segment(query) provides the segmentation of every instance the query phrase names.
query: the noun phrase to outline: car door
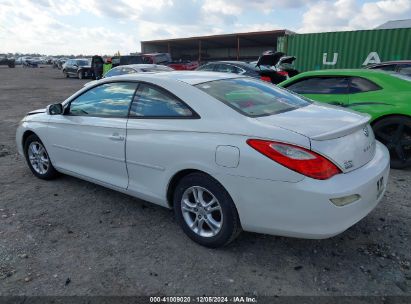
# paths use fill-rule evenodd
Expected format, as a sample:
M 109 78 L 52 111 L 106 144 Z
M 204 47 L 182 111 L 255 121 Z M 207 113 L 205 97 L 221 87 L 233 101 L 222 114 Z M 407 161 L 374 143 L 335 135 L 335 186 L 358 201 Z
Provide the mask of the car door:
M 197 119 L 200 117 L 182 101 L 166 90 L 158 86 L 146 83 L 141 83 L 138 88 L 131 106 L 127 128 L 126 155 L 129 178 L 129 182 L 128 191 L 137 196 L 159 204 L 165 204 L 163 187 L 165 184 L 165 173 L 173 164 L 172 160 L 175 154 L 184 155 L 180 150 L 184 151 L 187 147 L 187 141 L 190 138 L 187 132 L 179 132 L 178 130 L 187 130 L 192 123 L 191 119 Z M 175 147 L 182 147 L 179 149 L 168 150 L 165 145 L 170 142 L 174 142 Z
M 349 77 L 349 107 L 357 111 L 369 113 L 369 114 L 378 113 L 386 107 L 379 107 L 381 104 L 381 102 L 385 103 L 389 101 L 385 100 L 381 100 L 381 93 L 382 87 L 370 80 L 362 77 Z
M 76 74 L 76 70 L 75 66 L 76 62 L 75 60 L 70 60 L 68 67 L 69 73 L 72 74 Z
M 128 178 L 125 160 L 125 149 L 126 127 L 129 107 L 138 83 L 122 82 L 112 82 L 93 87 L 72 100 L 65 108 L 64 115 L 53 115 L 49 121 L 48 134 L 47 138 L 50 156 L 56 168 L 80 175 L 113 186 L 125 189 L 128 183 Z
M 308 77 L 297 80 L 286 88 L 290 90 L 314 100 L 331 104 L 341 106 L 348 106 L 349 101 L 348 92 L 348 81 L 347 77 L 343 76 L 332 76 L 322 77 L 315 76 L 311 77 Z

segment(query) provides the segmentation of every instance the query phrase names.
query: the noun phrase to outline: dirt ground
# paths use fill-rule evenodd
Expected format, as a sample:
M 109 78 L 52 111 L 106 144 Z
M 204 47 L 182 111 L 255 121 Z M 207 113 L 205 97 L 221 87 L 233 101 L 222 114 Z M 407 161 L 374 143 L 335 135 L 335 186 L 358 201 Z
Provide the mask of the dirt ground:
M 61 101 L 83 86 L 89 80 L 65 79 L 60 71 L 47 67 L 33 69 L 0 67 L 0 295 L 149 295 L 156 294 L 179 295 L 395 295 L 411 295 L 411 170 L 400 171 L 391 170 L 388 191 L 379 206 L 362 221 L 336 237 L 324 240 L 305 240 L 248 233 L 244 233 L 228 247 L 217 250 L 206 249 L 190 241 L 176 224 L 171 211 L 72 177 L 64 176 L 49 182 L 37 179 L 30 172 L 23 158 L 16 153 L 15 132 L 18 122 L 28 111 L 44 107 L 49 104 Z

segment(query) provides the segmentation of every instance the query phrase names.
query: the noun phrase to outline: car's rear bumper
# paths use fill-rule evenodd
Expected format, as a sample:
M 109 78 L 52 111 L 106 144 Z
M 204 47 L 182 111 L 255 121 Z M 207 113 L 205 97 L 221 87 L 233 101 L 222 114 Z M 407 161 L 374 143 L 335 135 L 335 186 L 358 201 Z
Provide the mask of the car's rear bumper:
M 351 172 L 337 175 L 328 180 L 318 180 L 306 178 L 297 183 L 263 180 L 234 176 L 220 176 L 222 182 L 230 193 L 237 193 L 233 197 L 237 207 L 242 225 L 244 230 L 248 231 L 278 235 L 307 238 L 326 238 L 342 232 L 360 220 L 373 210 L 383 197 L 388 179 L 389 173 L 389 153 L 385 146 L 377 141 L 375 157 L 363 167 Z M 350 204 L 340 207 L 333 204 L 329 199 L 348 196 L 354 194 L 360 195 L 360 199 Z M 383 176 L 383 190 L 377 198 L 377 183 Z

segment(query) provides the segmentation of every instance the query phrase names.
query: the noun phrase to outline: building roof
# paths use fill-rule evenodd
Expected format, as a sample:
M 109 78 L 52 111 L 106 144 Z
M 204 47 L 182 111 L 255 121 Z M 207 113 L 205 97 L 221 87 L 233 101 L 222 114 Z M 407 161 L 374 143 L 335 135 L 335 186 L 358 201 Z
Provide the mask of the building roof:
M 203 47 L 219 47 L 223 48 L 230 47 L 237 45 L 237 37 L 241 39 L 241 46 L 251 46 L 264 44 L 269 41 L 274 37 L 283 36 L 287 34 L 293 34 L 293 32 L 285 29 L 276 30 L 252 32 L 225 34 L 204 36 L 200 36 L 181 38 L 166 39 L 162 40 L 141 41 L 142 45 L 146 44 L 155 45 L 165 45 L 170 44 L 174 47 L 188 48 L 186 47 L 198 48 L 198 41 L 201 41 Z
M 387 29 L 406 28 L 411 28 L 411 19 L 406 19 L 402 20 L 393 20 L 386 22 L 379 26 L 374 29 Z

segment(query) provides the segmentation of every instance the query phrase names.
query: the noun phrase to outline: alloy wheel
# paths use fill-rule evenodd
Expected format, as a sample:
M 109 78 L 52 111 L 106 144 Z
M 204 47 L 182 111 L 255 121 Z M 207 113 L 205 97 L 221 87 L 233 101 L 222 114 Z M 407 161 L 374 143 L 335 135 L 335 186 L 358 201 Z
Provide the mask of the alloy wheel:
M 188 226 L 193 232 L 202 237 L 213 237 L 219 233 L 223 224 L 223 215 L 220 203 L 216 197 L 208 190 L 199 186 L 193 186 L 187 189 L 186 189 L 182 196 L 181 205 L 182 214 L 185 221 Z
M 47 153 L 43 145 L 37 141 L 32 141 L 34 142 L 31 142 L 28 148 L 28 156 L 30 163 L 32 167 L 37 173 L 42 175 L 47 173 L 48 170 L 50 165 L 50 161 Z

